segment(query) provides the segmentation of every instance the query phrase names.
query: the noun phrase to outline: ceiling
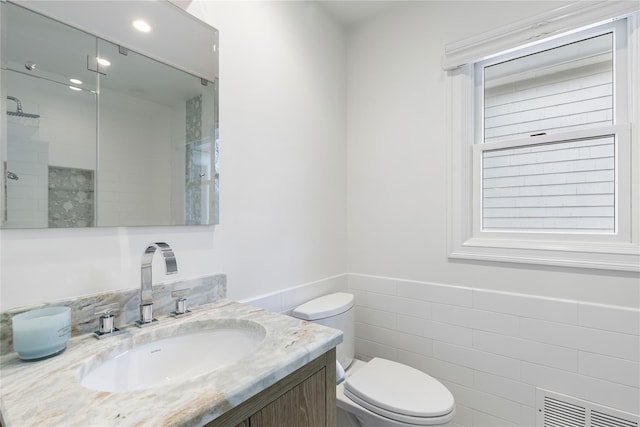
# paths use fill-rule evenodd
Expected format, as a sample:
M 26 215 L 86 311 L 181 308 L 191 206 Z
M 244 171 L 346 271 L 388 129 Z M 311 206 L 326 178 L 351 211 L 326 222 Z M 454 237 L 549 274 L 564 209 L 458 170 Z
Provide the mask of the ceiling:
M 395 7 L 404 2 L 404 0 L 316 0 L 322 6 L 341 23 L 345 26 L 350 26 L 367 20 L 390 9 L 390 8 Z

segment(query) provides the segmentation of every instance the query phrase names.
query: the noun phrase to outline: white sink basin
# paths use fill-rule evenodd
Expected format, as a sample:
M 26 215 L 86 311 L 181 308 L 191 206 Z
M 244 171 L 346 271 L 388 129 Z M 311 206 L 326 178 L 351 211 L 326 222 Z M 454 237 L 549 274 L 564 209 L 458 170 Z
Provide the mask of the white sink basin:
M 184 332 L 177 331 L 175 336 L 163 338 L 131 348 L 114 356 L 108 357 L 92 369 L 89 365 L 96 363 L 87 362 L 78 370 L 78 379 L 82 386 L 92 390 L 113 392 L 145 389 L 165 385 L 174 382 L 194 378 L 232 364 L 253 352 L 265 338 L 265 329 L 256 322 L 226 320 L 194 330 L 190 328 Z

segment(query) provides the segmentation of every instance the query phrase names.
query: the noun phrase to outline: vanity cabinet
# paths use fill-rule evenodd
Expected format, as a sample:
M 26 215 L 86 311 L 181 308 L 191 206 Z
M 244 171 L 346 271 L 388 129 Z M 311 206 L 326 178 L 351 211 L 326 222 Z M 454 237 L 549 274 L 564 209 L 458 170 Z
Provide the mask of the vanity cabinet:
M 206 427 L 232 426 L 241 427 L 282 427 L 286 426 L 305 427 L 336 427 L 336 395 L 335 348 L 334 348 L 256 395 L 206 425 Z

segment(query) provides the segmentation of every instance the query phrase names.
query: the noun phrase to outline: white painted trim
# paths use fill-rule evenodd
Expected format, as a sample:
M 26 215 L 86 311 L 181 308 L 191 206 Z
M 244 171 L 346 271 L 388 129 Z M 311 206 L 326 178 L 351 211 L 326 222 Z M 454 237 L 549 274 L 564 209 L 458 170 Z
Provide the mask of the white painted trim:
M 447 161 L 450 166 L 447 178 L 447 207 L 448 251 L 449 255 L 460 253 L 461 245 L 472 236 L 473 226 L 471 213 L 472 209 L 472 178 L 473 164 L 472 147 L 474 136 L 474 90 L 473 65 L 466 65 L 448 72 L 449 95 L 447 112 L 447 124 L 451 137 L 451 141 L 447 146 Z
M 449 258 L 482 261 L 515 263 L 577 268 L 636 272 L 640 271 L 638 264 L 639 253 L 624 255 L 619 253 L 615 254 L 575 252 L 564 251 L 549 247 L 545 250 L 531 250 L 518 248 L 510 249 L 501 249 L 494 247 L 470 247 L 474 242 L 470 239 L 465 246 L 449 254 Z
M 628 60 L 628 75 L 636 77 L 630 79 L 629 86 L 629 106 L 628 110 L 629 118 L 632 127 L 631 136 L 631 155 L 628 161 L 631 172 L 631 188 L 628 189 L 632 194 L 630 210 L 632 214 L 631 221 L 631 242 L 640 248 L 640 131 L 640 78 L 637 77 L 640 72 L 640 14 L 636 14 L 628 18 L 629 32 L 628 44 L 627 48 L 629 53 Z M 636 261 L 639 265 L 640 261 Z
M 450 167 L 447 184 L 448 190 L 448 252 L 450 258 L 459 259 L 536 264 L 605 270 L 640 271 L 640 210 L 638 191 L 640 187 L 640 120 L 638 116 L 640 101 L 638 74 L 640 70 L 640 55 L 638 51 L 640 44 L 640 32 L 637 15 L 628 17 L 629 34 L 628 47 L 630 54 L 628 67 L 631 78 L 629 96 L 629 123 L 631 127 L 631 149 L 627 167 L 631 167 L 631 188 L 620 189 L 632 195 L 630 209 L 630 228 L 623 241 L 613 242 L 587 240 L 569 239 L 559 235 L 553 240 L 549 238 L 535 240 L 525 239 L 521 236 L 492 233 L 474 234 L 473 213 L 474 200 L 473 175 L 473 145 L 475 136 L 474 101 L 474 64 L 467 64 L 448 72 L 449 93 L 448 108 L 448 124 L 451 137 L 447 152 Z
M 397 283 L 410 284 L 415 284 L 445 288 L 463 291 L 468 291 L 478 294 L 489 294 L 495 296 L 503 296 L 519 298 L 526 300 L 533 300 L 545 303 L 558 302 L 558 303 L 571 304 L 602 309 L 617 310 L 640 314 L 640 308 L 611 304 L 604 304 L 597 302 L 584 301 L 579 299 L 556 297 L 500 290 L 488 288 L 482 288 L 446 283 L 404 278 L 402 277 L 379 275 L 355 272 L 349 272 L 347 275 L 349 279 L 356 277 L 378 281 L 385 281 L 389 283 L 388 289 L 394 288 L 394 292 L 386 292 L 387 294 L 396 295 L 395 291 Z M 369 288 L 353 287 L 349 284 L 347 290 L 363 290 L 363 291 L 380 293 L 379 291 Z M 579 324 L 578 319 L 574 322 L 568 322 L 572 324 Z M 629 332 L 625 332 L 633 335 L 635 333 Z M 615 332 L 624 332 L 616 330 Z
M 538 43 L 539 40 L 557 36 L 591 25 L 601 23 L 634 13 L 640 10 L 640 2 L 634 1 L 615 1 L 600 1 L 592 2 L 578 1 L 548 12 L 473 37 L 446 45 L 443 69 L 449 71 L 463 65 L 477 62 L 489 58 L 497 52 L 503 52 L 525 45 Z

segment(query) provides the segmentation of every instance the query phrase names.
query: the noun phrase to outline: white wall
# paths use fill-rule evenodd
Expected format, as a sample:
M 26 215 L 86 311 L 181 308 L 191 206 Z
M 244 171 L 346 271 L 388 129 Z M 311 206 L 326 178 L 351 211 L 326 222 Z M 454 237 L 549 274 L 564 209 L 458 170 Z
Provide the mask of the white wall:
M 221 198 L 220 225 L 214 233 L 221 245 L 213 261 L 220 262 L 229 277 L 229 297 L 239 299 L 265 294 L 344 273 L 346 269 L 346 107 L 345 46 L 343 30 L 327 13 L 312 2 L 204 1 L 193 3 L 189 11 L 220 30 L 220 174 Z
M 446 126 L 447 82 L 441 67 L 445 44 L 478 34 L 556 7 L 560 2 L 457 2 L 407 2 L 404 6 L 392 9 L 385 15 L 352 29 L 348 39 L 348 246 L 349 272 L 430 282 L 634 307 L 640 307 L 639 274 L 492 263 L 451 261 L 447 259 L 447 147 L 449 135 Z
M 442 380 L 453 393 L 457 404 L 456 425 L 492 427 L 535 426 L 536 405 L 535 392 L 538 386 L 638 414 L 640 410 L 640 278 L 639 274 L 492 263 L 451 261 L 447 259 L 447 147 L 449 135 L 446 127 L 447 81 L 441 66 L 445 44 L 484 32 L 558 6 L 551 2 L 455 2 L 409 2 L 350 30 L 348 38 L 348 175 L 348 289 L 356 295 L 356 352 L 363 357 L 385 357 L 415 366 Z
M 220 30 L 221 225 L 213 227 L 154 227 L 104 228 L 89 230 L 0 230 L 1 288 L 1 310 L 72 296 L 139 286 L 140 259 L 146 243 L 163 240 L 171 244 L 178 259 L 179 275 L 168 277 L 170 281 L 222 272 L 228 275 L 229 298 L 242 299 L 336 276 L 346 271 L 346 153 L 345 46 L 342 28 L 315 4 L 304 2 L 206 2 L 192 5 L 193 12 Z M 154 282 L 167 281 L 156 262 Z

